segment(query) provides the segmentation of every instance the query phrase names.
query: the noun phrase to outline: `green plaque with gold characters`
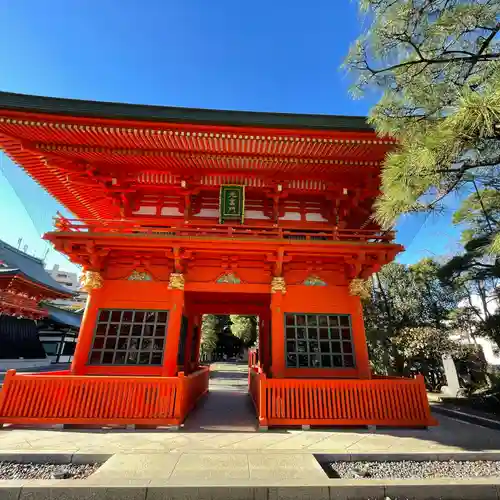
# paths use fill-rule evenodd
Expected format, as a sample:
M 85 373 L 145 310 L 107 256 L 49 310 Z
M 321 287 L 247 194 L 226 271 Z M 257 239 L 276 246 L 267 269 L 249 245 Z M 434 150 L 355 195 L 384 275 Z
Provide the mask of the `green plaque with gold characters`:
M 221 185 L 220 192 L 220 222 L 221 224 L 229 220 L 239 220 L 242 224 L 244 221 L 245 188 L 245 186 L 240 185 Z

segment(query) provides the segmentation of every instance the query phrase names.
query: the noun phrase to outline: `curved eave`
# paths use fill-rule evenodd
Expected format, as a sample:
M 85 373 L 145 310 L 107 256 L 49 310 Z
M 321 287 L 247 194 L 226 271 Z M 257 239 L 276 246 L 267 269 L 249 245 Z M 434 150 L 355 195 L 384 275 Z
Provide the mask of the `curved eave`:
M 368 124 L 365 117 L 312 114 L 301 114 L 243 111 L 216 110 L 163 106 L 130 104 L 38 96 L 4 92 L 0 92 L 0 109 L 25 112 L 96 118 L 158 122 L 188 123 L 192 124 L 275 128 L 358 131 L 373 131 L 372 127 Z
M 13 138 L 3 135 L 0 131 L 0 146 L 11 160 L 19 165 L 27 172 L 30 177 L 63 205 L 79 217 L 113 218 L 116 214 L 108 202 L 103 200 L 94 201 L 100 193 L 96 193 L 96 189 L 91 186 L 79 186 L 75 188 L 68 182 L 67 174 L 48 165 L 43 156 L 23 147 L 22 142 Z
M 39 290 L 41 295 L 42 294 L 48 298 L 54 298 L 69 299 L 74 296 L 73 292 L 64 290 L 62 287 L 58 288 L 53 288 L 46 285 L 35 280 L 21 271 L 12 271 L 14 272 L 5 273 L 0 275 L 0 280 L 4 277 L 17 282 L 22 283 L 22 287 L 23 286 L 31 287 Z
M 81 325 L 82 315 L 75 312 L 52 305 L 53 304 L 43 303 L 42 305 L 44 309 L 48 312 L 48 319 L 60 324 L 61 325 L 66 325 L 74 328 L 79 329 Z
M 107 182 L 122 177 L 128 189 L 150 189 L 149 184 L 142 182 L 142 174 L 167 174 L 179 184 L 179 174 L 197 177 L 227 172 L 245 176 L 278 174 L 285 177 L 301 176 L 316 179 L 351 174 L 342 170 L 362 168 L 365 173 L 378 168 L 385 155 L 395 145 L 392 139 L 378 137 L 363 117 L 223 111 L 112 103 L 32 96 L 0 92 L 0 147 L 40 185 L 80 219 L 112 219 L 121 216 L 118 199 L 113 197 Z M 102 176 L 100 182 L 93 176 L 96 172 Z

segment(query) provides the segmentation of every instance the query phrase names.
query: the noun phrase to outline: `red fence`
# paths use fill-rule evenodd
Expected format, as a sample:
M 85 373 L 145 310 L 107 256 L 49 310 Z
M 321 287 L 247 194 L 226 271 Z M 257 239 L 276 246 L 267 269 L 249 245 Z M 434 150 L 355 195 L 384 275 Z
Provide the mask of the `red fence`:
M 179 373 L 179 378 L 182 390 L 181 391 L 180 414 L 182 417 L 182 422 L 194 407 L 199 398 L 205 394 L 208 390 L 209 380 L 209 367 L 200 367 L 199 370 L 187 376 L 182 373 Z
M 249 370 L 249 392 L 252 398 L 253 403 L 258 414 L 259 412 L 259 402 L 260 396 L 261 378 L 260 376 L 261 372 L 256 370 Z
M 288 239 L 310 241 L 347 241 L 370 242 L 392 242 L 394 238 L 394 232 L 388 231 L 357 229 L 341 229 L 334 227 L 326 229 L 322 228 L 310 229 L 283 227 L 244 225 L 231 226 L 208 223 L 198 223 L 192 220 L 189 225 L 181 223 L 174 225 L 166 224 L 157 219 L 145 220 L 132 219 L 128 220 L 87 220 L 69 219 L 59 216 L 55 221 L 55 226 L 58 231 L 73 232 L 145 234 L 151 234 L 178 237 L 218 237 L 239 238 Z
M 179 377 L 77 376 L 55 374 L 18 375 L 13 369 L 7 373 L 0 396 L 0 423 L 65 424 L 87 424 L 98 425 L 121 424 L 156 425 L 180 425 L 198 399 L 208 390 L 208 367 L 203 367 L 198 371 L 186 377 L 181 373 Z
M 257 410 L 260 425 L 373 425 L 411 427 L 436 425 L 435 421 L 431 415 L 423 378 L 409 379 L 377 379 L 373 380 L 345 379 L 269 379 L 258 368 L 252 367 L 250 371 L 250 385 L 249 390 Z

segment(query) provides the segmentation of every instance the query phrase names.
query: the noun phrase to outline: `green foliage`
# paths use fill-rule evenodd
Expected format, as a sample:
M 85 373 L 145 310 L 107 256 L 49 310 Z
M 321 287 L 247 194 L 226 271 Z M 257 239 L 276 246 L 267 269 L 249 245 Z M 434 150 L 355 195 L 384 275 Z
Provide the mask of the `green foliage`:
M 499 178 L 490 178 L 487 182 L 487 187 L 480 189 L 476 188 L 462 203 L 460 207 L 454 214 L 453 222 L 464 227 L 462 234 L 463 252 L 453 257 L 443 265 L 439 272 L 439 277 L 449 283 L 463 298 L 466 305 L 462 307 L 469 317 L 469 323 L 473 321 L 474 334 L 488 336 L 500 347 L 500 314 L 498 306 L 500 279 L 500 259 L 491 253 L 491 245 L 500 229 L 500 192 L 497 188 L 500 182 Z
M 254 316 L 228 315 L 213 315 L 207 314 L 202 317 L 201 338 L 201 344 L 200 349 L 204 352 L 214 352 L 221 356 L 225 354 L 229 356 L 235 355 L 240 351 L 242 346 L 250 346 L 255 344 L 258 333 L 257 318 Z
M 202 316 L 201 337 L 201 342 L 200 349 L 204 352 L 212 352 L 215 348 L 217 344 L 218 335 L 217 330 L 217 319 L 215 315 L 206 314 Z
M 231 333 L 236 337 L 240 339 L 246 347 L 253 345 L 257 341 L 257 318 L 254 316 L 230 315 L 231 328 Z
M 500 191 L 492 188 L 486 188 L 479 191 L 471 193 L 462 203 L 460 207 L 454 214 L 453 219 L 453 224 L 464 224 L 467 228 L 462 234 L 464 244 L 475 238 L 489 235 L 494 231 L 498 230 L 498 226 L 500 219 Z
M 433 360 L 439 360 L 443 354 L 447 354 L 455 356 L 462 356 L 463 352 L 463 348 L 461 344 L 451 340 L 449 329 L 440 329 L 428 326 L 404 327 L 393 340 L 394 345 L 401 350 L 406 359 Z
M 424 259 L 411 266 L 395 263 L 387 264 L 373 279 L 373 288 L 371 301 L 366 306 L 368 310 L 367 321 L 375 320 L 373 326 L 379 331 L 382 324 L 387 334 L 392 335 L 396 332 L 408 326 L 423 325 L 440 327 L 446 320 L 450 311 L 456 307 L 458 299 L 452 288 L 438 278 L 439 265 L 431 259 Z
M 382 97 L 371 113 L 370 120 L 379 134 L 396 138 L 399 145 L 386 159 L 382 175 L 382 194 L 376 205 L 378 221 L 385 226 L 391 226 L 399 214 L 414 211 L 439 209 L 441 200 L 450 192 L 460 189 L 473 178 L 480 184 L 490 177 L 500 162 L 499 128 L 500 120 L 500 21 L 500 3 L 495 0 L 360 0 L 360 8 L 365 17 L 365 31 L 352 46 L 344 65 L 356 76 L 354 91 L 358 96 L 370 91 L 382 92 Z M 500 251 L 500 241 L 497 236 L 490 247 L 492 251 Z
M 413 368 L 425 372 L 431 369 L 440 371 L 442 354 L 453 354 L 459 351 L 459 345 L 450 340 L 450 314 L 457 308 L 461 297 L 450 285 L 440 279 L 438 274 L 440 267 L 438 263 L 430 259 L 424 259 L 411 266 L 394 263 L 389 264 L 373 277 L 372 296 L 364 302 L 365 324 L 373 368 L 380 373 L 394 373 L 406 376 Z
M 494 185 L 497 181 L 491 180 L 487 188 L 474 190 L 465 200 L 454 216 L 454 222 L 463 226 L 464 251 L 441 264 L 433 259 L 424 259 L 417 263 L 409 266 L 393 263 L 389 264 L 373 277 L 370 299 L 364 302 L 367 335 L 374 369 L 382 373 L 408 374 L 412 370 L 417 370 L 425 374 L 428 379 L 440 380 L 434 376 L 441 370 L 441 354 L 450 354 L 457 360 L 466 360 L 461 364 L 471 372 L 471 354 L 460 342 L 450 340 L 450 333 L 463 338 L 474 344 L 476 335 L 490 337 L 500 348 L 500 312 L 498 308 L 500 285 L 500 263 L 498 258 L 490 253 L 490 245 L 493 237 L 500 229 L 500 205 Z M 482 379 L 476 374 L 485 368 L 481 361 L 469 381 L 463 380 L 464 387 L 474 390 L 477 380 Z
M 499 300 L 500 254 L 500 1 L 493 0 L 358 0 L 364 18 L 365 31 L 352 46 L 344 65 L 355 77 L 354 94 L 361 95 L 373 91 L 382 96 L 368 118 L 379 134 L 396 140 L 397 145 L 387 157 L 382 170 L 382 195 L 376 202 L 376 220 L 385 227 L 391 226 L 399 214 L 417 211 L 441 210 L 443 198 L 453 191 L 468 195 L 454 217 L 454 223 L 462 226 L 463 251 L 442 265 L 428 259 L 411 266 L 390 264 L 374 277 L 371 298 L 365 302 L 366 324 L 372 355 L 380 357 L 374 365 L 387 366 L 400 373 L 412 365 L 429 366 L 445 351 L 452 354 L 457 346 L 449 341 L 450 330 L 470 336 L 487 335 L 500 345 L 500 313 L 496 312 Z

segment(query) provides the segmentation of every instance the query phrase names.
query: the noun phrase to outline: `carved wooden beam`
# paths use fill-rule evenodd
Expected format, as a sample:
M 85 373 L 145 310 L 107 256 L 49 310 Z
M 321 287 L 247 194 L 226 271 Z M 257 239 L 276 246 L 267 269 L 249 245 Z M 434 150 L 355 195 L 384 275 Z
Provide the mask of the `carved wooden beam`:
M 172 250 L 165 252 L 165 256 L 173 261 L 173 272 L 178 273 L 183 273 L 187 262 L 193 258 L 193 252 L 190 250 L 186 250 L 179 247 L 173 247 Z
M 280 248 L 274 253 L 270 253 L 266 254 L 266 260 L 274 264 L 273 269 L 273 275 L 276 277 L 281 277 L 283 273 L 284 264 L 291 262 L 293 256 L 285 255 L 284 248 Z

